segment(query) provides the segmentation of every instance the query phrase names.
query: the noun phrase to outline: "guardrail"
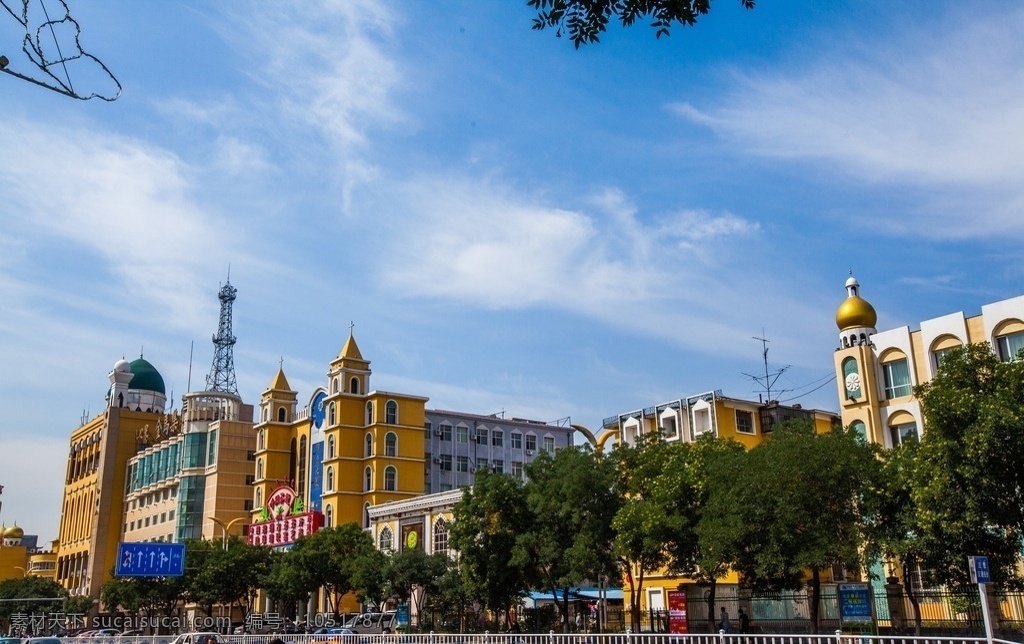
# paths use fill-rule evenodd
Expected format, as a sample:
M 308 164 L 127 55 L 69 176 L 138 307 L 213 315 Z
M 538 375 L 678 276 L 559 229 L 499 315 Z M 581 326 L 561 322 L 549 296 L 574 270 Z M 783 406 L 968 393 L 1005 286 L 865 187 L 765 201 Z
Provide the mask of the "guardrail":
M 983 637 L 939 636 L 875 636 L 835 632 L 831 634 L 698 634 L 562 634 L 558 633 L 536 634 L 490 633 L 462 634 L 430 633 L 400 633 L 371 635 L 331 634 L 218 635 L 219 644 L 337 644 L 1021 644 L 1024 640 L 1024 633 L 1021 640 L 994 639 L 990 641 Z M 176 635 L 158 636 L 78 637 L 61 637 L 61 644 L 174 644 Z

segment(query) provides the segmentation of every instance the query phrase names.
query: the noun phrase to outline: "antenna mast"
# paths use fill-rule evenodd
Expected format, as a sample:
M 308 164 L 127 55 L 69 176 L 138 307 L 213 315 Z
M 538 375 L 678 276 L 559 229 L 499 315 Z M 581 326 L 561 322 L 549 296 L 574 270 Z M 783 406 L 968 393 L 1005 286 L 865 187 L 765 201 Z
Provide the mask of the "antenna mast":
M 772 387 L 786 370 L 789 368 L 789 365 L 783 367 L 774 372 L 769 372 L 768 359 L 768 343 L 771 341 L 764 336 L 764 330 L 762 330 L 762 337 L 755 336 L 752 338 L 762 343 L 762 353 L 764 365 L 764 376 L 746 373 L 742 373 L 764 388 L 766 400 L 761 401 L 767 404 L 772 402 Z M 777 390 L 776 395 L 781 394 L 783 390 Z
M 220 309 L 218 332 L 212 339 L 215 347 L 215 352 L 212 367 L 206 381 L 208 391 L 218 391 L 238 395 L 233 360 L 233 346 L 236 341 L 236 337 L 232 335 L 232 306 L 238 290 L 232 287 L 229 279 L 219 291 Z

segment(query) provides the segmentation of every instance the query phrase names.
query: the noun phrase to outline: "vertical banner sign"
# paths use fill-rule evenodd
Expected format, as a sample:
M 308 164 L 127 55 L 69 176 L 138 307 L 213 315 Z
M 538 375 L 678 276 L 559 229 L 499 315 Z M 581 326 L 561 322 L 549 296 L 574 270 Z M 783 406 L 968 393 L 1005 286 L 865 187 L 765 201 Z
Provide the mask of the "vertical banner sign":
M 669 632 L 672 634 L 688 634 L 687 609 L 687 600 L 685 592 L 679 591 L 668 591 L 669 617 Z
M 840 624 L 869 624 L 873 622 L 872 615 L 870 585 L 865 583 L 844 583 L 838 585 L 838 595 L 840 611 Z

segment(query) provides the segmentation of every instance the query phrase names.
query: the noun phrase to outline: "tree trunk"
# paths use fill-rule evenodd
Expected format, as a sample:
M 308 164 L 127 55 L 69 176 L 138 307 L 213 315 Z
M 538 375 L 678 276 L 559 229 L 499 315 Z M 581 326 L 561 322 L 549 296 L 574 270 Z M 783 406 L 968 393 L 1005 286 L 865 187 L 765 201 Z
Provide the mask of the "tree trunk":
M 914 591 L 910 575 L 911 575 L 914 567 L 914 561 L 912 557 L 903 562 L 903 586 L 913 611 L 915 627 L 915 636 L 921 636 L 922 621 L 919 600 Z
M 812 568 L 811 587 L 811 594 L 809 610 L 809 614 L 811 625 L 811 630 L 812 634 L 818 634 L 819 630 L 819 619 L 820 591 L 820 572 L 818 568 Z
M 707 593 L 707 605 L 708 617 L 711 633 L 717 633 L 719 629 L 717 628 L 716 598 L 717 583 L 716 579 L 712 578 L 709 581 L 709 587 Z

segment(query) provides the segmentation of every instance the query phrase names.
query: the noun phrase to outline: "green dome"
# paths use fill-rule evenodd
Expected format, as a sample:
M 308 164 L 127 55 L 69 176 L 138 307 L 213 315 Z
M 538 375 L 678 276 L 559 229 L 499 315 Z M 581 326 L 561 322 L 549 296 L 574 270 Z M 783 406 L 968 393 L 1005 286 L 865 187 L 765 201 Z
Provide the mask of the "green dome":
M 128 389 L 143 390 L 166 394 L 164 382 L 162 377 L 156 369 L 147 361 L 141 357 L 131 362 L 130 366 L 133 377 L 128 385 Z

